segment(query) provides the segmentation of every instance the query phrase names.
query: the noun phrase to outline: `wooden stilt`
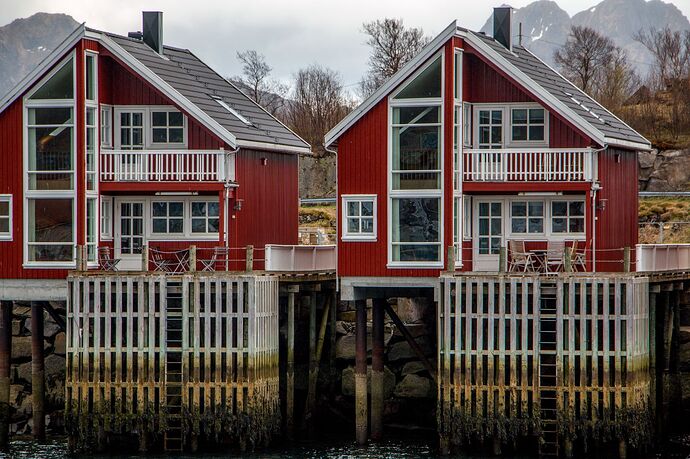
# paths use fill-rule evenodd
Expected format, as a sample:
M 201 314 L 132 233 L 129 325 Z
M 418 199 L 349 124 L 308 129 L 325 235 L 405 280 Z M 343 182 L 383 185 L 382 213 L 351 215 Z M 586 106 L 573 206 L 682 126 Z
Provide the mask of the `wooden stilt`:
M 45 378 L 43 346 L 44 340 L 44 333 L 43 310 L 42 303 L 38 302 L 31 302 L 31 326 L 32 348 L 32 403 L 33 435 L 35 439 L 45 439 Z
M 303 428 L 309 428 L 311 438 L 311 430 L 313 426 L 312 419 L 312 411 L 315 398 L 315 380 L 317 363 L 316 360 L 316 328 L 317 292 L 311 292 L 309 303 L 309 361 L 308 384 L 308 389 L 305 410 L 303 418 Z
M 295 363 L 294 356 L 295 334 L 295 295 L 299 290 L 298 286 L 290 286 L 288 291 L 287 328 L 287 351 L 286 392 L 286 427 L 287 437 L 290 441 L 294 438 L 294 371 Z
M 330 323 L 329 327 L 330 331 L 330 350 L 329 363 L 330 379 L 329 377 L 330 385 L 330 393 L 334 394 L 337 389 L 336 381 L 337 379 L 336 352 L 336 342 L 337 334 L 336 329 L 338 302 L 336 293 L 333 293 L 332 299 L 332 303 L 330 311 Z
M 412 349 L 423 364 L 435 382 L 436 380 L 436 371 L 430 361 L 426 357 L 423 351 L 412 335 L 410 333 L 395 312 L 387 302 L 384 302 L 384 307 L 386 312 L 403 335 Z
M 7 447 L 9 440 L 9 417 L 10 413 L 9 406 L 10 378 L 10 369 L 12 326 L 12 303 L 4 301 L 0 303 L 0 447 Z
M 373 318 L 372 335 L 373 347 L 372 354 L 371 395 L 371 436 L 372 440 L 377 441 L 381 440 L 383 435 L 383 415 L 384 393 L 384 320 L 386 299 L 382 298 L 376 298 L 373 301 L 372 320 Z
M 362 445 L 367 442 L 368 418 L 367 407 L 367 327 L 366 300 L 355 300 L 356 312 L 356 354 L 355 377 L 355 405 L 356 427 L 356 440 L 358 444 Z

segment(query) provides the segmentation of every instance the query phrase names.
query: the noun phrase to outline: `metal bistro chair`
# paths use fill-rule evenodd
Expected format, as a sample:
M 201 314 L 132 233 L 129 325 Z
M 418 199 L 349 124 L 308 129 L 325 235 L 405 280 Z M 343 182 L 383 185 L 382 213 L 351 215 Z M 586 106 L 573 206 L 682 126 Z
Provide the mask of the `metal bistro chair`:
M 214 247 L 211 259 L 206 260 L 202 259 L 200 261 L 203 267 L 201 271 L 216 271 L 216 264 L 219 262 L 224 262 L 228 260 L 229 256 L 229 247 Z
M 571 261 L 573 268 L 577 271 L 586 271 L 586 246 L 581 249 L 579 247 L 578 241 L 573 241 L 570 249 L 571 251 Z
M 524 241 L 513 240 L 509 240 L 509 248 L 510 254 L 509 267 L 509 271 L 535 272 L 535 263 L 534 254 L 526 250 Z
M 106 271 L 117 271 L 117 266 L 121 260 L 117 259 L 111 257 L 110 247 L 106 246 L 98 247 L 98 257 L 99 269 Z
M 565 253 L 565 241 L 548 241 L 547 246 L 547 250 L 545 256 L 544 263 L 544 267 L 546 272 L 552 272 L 551 267 L 555 268 L 553 272 L 558 272 L 563 268 Z
M 173 272 L 171 260 L 165 258 L 161 252 L 151 248 L 151 253 L 152 259 L 154 266 L 154 271 L 159 271 L 168 273 Z

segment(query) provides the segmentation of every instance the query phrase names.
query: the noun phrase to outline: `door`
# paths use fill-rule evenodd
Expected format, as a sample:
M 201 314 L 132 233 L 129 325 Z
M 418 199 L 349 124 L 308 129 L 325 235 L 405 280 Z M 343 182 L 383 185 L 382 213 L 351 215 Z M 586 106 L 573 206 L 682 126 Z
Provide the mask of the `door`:
M 117 267 L 122 270 L 142 270 L 142 250 L 144 243 L 144 201 L 123 200 L 117 202 L 116 209 L 115 240 L 115 256 L 121 260 Z
M 473 269 L 476 271 L 499 271 L 499 257 L 500 249 L 504 244 L 504 226 L 503 222 L 504 210 L 504 202 L 501 200 L 478 200 L 475 209 L 476 220 L 475 222 L 477 230 L 475 234 L 474 243 L 474 265 Z

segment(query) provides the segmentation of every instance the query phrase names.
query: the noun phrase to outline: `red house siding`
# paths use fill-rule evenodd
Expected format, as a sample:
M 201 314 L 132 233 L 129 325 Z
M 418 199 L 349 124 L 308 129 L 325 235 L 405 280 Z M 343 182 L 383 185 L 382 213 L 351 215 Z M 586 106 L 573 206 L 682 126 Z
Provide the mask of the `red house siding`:
M 298 244 L 298 155 L 252 150 L 242 148 L 237 155 L 236 170 L 238 187 L 235 191 L 235 196 L 229 203 L 229 219 L 230 245 L 234 247 L 243 247 L 250 244 L 261 250 L 265 244 Z M 263 259 L 263 252 L 257 252 L 255 259 Z M 235 210 L 238 200 L 242 200 L 240 210 Z M 256 265 L 261 269 L 263 263 Z

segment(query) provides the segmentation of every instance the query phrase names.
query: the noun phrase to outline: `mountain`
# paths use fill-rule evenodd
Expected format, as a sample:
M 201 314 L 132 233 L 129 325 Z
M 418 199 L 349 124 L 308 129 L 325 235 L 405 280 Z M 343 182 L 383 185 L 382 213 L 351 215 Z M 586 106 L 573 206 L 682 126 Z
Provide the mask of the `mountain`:
M 18 19 L 5 26 L 0 27 L 0 98 L 11 89 L 38 64 L 79 25 L 72 17 L 64 14 L 37 13 L 27 18 Z
M 646 75 L 652 62 L 652 56 L 644 46 L 633 39 L 634 34 L 641 30 L 668 27 L 674 30 L 690 30 L 690 22 L 675 5 L 658 0 L 605 0 L 593 7 L 575 14 L 572 18 L 553 1 L 547 0 L 538 0 L 522 8 L 514 10 L 513 22 L 515 29 L 514 36 L 518 35 L 518 24 L 522 23 L 522 44 L 550 65 L 555 66 L 553 58 L 554 51 L 566 42 L 571 25 L 585 26 L 590 27 L 611 38 L 615 44 L 626 51 L 630 60 L 640 75 Z M 492 34 L 492 18 L 490 17 L 481 30 L 488 34 Z

